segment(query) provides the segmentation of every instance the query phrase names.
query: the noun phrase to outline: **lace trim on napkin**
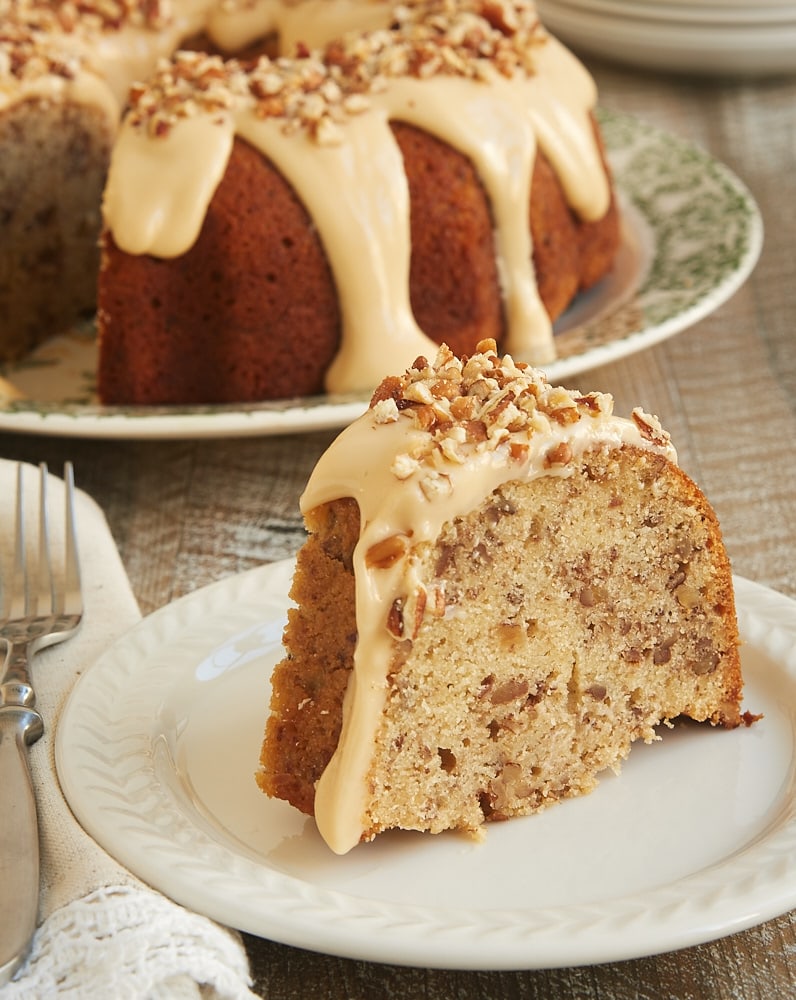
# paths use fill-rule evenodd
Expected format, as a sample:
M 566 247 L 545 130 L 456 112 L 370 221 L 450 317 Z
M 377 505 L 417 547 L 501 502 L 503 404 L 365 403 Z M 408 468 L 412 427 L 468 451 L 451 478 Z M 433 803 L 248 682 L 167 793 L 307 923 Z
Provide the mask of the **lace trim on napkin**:
M 103 887 L 54 911 L 36 932 L 32 952 L 15 981 L 0 991 L 3 1000 L 41 1000 L 42 996 L 84 1000 L 88 997 L 112 997 L 117 1000 L 258 1000 L 248 987 L 250 981 L 245 953 L 237 936 L 204 917 L 190 912 L 149 889 L 130 886 Z

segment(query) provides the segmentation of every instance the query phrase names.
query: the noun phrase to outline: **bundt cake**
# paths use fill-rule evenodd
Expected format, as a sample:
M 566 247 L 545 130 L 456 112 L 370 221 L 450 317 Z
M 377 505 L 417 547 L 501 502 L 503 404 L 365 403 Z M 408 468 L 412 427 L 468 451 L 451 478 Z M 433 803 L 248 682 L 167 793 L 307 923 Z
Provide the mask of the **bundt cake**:
M 113 140 L 133 82 L 148 79 L 160 60 L 185 47 L 227 54 L 273 51 L 279 40 L 291 50 L 310 25 L 313 38 L 324 39 L 348 27 L 366 27 L 389 20 L 387 0 L 269 0 L 0 0 L 0 363 L 21 356 L 38 343 L 71 324 L 81 314 L 95 311 L 102 194 Z
M 753 719 L 740 713 L 742 682 L 730 568 L 715 514 L 698 488 L 677 465 L 675 453 L 657 419 L 636 408 L 628 420 L 613 415 L 610 396 L 555 388 L 536 370 L 497 354 L 494 343 L 484 343 L 472 357 L 459 359 L 443 345 L 432 364 L 420 356 L 402 377 L 388 377 L 378 386 L 368 411 L 338 437 L 316 465 L 300 503 L 310 535 L 297 556 L 283 661 L 276 666 L 257 782 L 268 795 L 286 800 L 314 817 L 331 849 L 341 853 L 389 828 L 479 831 L 484 822 L 533 813 L 562 799 L 592 791 L 602 770 L 618 771 L 634 740 L 657 740 L 656 727 L 682 716 L 730 728 Z
M 619 240 L 616 204 L 592 113 L 596 95 L 592 79 L 572 56 L 542 29 L 529 0 L 415 0 L 399 5 L 362 1 L 366 11 L 387 14 L 383 28 L 341 35 L 315 51 L 302 47 L 294 59 L 226 60 L 204 53 L 182 52 L 130 95 L 130 108 L 114 148 L 105 196 L 98 308 L 100 400 L 108 404 L 159 404 L 251 401 L 324 392 L 371 391 L 389 371 L 400 370 L 444 341 L 458 352 L 472 353 L 480 339 L 491 338 L 517 357 L 544 364 L 555 356 L 551 324 L 576 294 L 610 269 Z

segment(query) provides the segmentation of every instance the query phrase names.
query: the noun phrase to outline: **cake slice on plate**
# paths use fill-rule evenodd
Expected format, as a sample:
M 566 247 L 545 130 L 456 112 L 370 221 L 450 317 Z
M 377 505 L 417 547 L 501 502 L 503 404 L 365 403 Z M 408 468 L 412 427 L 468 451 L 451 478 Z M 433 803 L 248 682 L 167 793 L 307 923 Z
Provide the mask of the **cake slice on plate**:
M 499 356 L 489 340 L 472 357 L 459 359 L 443 345 L 433 363 L 421 357 L 403 376 L 384 379 L 364 416 L 341 433 L 315 468 L 301 502 L 310 535 L 298 556 L 285 641 L 286 657 L 276 668 L 258 781 L 262 789 L 315 817 L 322 836 L 338 854 L 388 828 L 479 831 L 483 823 L 535 812 L 564 798 L 590 792 L 604 769 L 618 770 L 635 740 L 655 741 L 657 727 L 681 716 L 731 729 L 742 723 L 739 642 L 730 569 L 715 513 L 695 483 L 678 467 L 670 439 L 656 418 L 636 409 L 628 420 L 613 415 L 612 397 L 551 386 L 540 371 Z

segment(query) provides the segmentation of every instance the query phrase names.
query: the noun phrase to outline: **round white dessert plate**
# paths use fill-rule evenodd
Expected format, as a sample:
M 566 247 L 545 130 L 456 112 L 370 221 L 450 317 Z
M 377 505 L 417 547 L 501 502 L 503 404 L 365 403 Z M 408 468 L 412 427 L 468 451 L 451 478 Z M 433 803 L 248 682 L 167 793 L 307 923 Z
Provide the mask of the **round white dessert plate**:
M 757 724 L 730 731 L 685 722 L 663 730 L 661 742 L 635 746 L 620 776 L 607 775 L 591 795 L 559 804 L 540 814 L 488 826 L 482 843 L 452 833 L 435 836 L 393 830 L 338 857 L 320 839 L 312 819 L 258 791 L 254 778 L 268 704 L 270 672 L 279 657 L 293 563 L 288 561 L 257 569 L 201 589 L 149 616 L 104 654 L 77 682 L 56 730 L 58 776 L 72 810 L 91 836 L 140 878 L 178 902 L 229 926 L 283 943 L 347 957 L 396 964 L 467 969 L 550 968 L 621 960 L 687 947 L 749 928 L 796 906 L 796 603 L 742 577 L 736 580 L 747 710 L 765 715 Z
M 556 325 L 558 359 L 545 367 L 551 381 L 562 381 L 647 348 L 695 324 L 727 300 L 747 278 L 759 256 L 763 237 L 760 213 L 746 186 L 726 168 L 693 146 L 628 116 L 600 111 L 602 128 L 623 211 L 623 243 L 613 272 L 594 289 L 578 298 Z M 118 438 L 180 438 L 283 434 L 342 427 L 360 415 L 367 406 L 367 397 L 316 397 L 242 406 L 167 407 L 101 407 L 95 397 L 96 341 L 92 323 L 46 343 L 32 355 L 2 371 L 10 389 L 5 396 L 0 383 L 0 429 L 70 436 Z

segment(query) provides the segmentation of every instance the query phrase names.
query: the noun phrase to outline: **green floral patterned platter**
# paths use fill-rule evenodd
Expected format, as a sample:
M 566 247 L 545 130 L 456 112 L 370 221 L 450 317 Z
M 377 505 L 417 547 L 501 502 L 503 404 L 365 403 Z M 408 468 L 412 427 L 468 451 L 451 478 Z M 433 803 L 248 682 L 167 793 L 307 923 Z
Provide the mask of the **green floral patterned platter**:
M 761 219 L 755 202 L 743 183 L 722 165 L 697 148 L 633 118 L 601 109 L 600 121 L 623 212 L 623 244 L 613 272 L 598 287 L 578 299 L 556 325 L 558 359 L 545 368 L 552 381 L 565 381 L 583 372 L 638 352 L 694 325 L 726 301 L 744 283 L 759 257 L 763 236 Z M 83 437 L 128 438 L 182 438 L 282 434 L 345 426 L 363 411 L 368 401 L 362 397 L 316 397 L 241 406 L 166 407 L 101 407 L 94 393 L 96 346 L 92 323 L 48 341 L 34 353 L 1 373 L 22 397 L 0 401 L 0 430 Z

